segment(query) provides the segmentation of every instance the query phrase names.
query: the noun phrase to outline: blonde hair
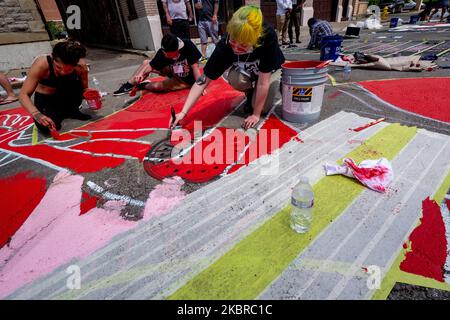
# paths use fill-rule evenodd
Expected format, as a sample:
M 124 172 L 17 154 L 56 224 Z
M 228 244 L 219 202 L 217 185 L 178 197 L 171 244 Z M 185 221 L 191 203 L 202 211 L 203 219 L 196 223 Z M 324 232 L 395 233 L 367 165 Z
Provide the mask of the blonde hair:
M 244 6 L 240 8 L 235 12 L 230 20 L 227 25 L 227 32 L 232 39 L 244 45 L 259 46 L 259 40 L 263 33 L 263 16 L 260 8 L 255 6 L 250 5 L 248 6 Z

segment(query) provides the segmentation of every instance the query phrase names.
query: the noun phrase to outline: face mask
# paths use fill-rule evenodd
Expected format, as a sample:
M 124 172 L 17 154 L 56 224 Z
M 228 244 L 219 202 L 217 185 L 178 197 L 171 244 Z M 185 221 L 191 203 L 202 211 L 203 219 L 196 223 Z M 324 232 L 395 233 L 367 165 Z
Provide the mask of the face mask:
M 231 39 L 229 39 L 229 43 L 234 53 L 237 55 L 249 54 L 253 52 L 253 47 L 251 46 L 246 45 L 242 45 L 239 43 Z

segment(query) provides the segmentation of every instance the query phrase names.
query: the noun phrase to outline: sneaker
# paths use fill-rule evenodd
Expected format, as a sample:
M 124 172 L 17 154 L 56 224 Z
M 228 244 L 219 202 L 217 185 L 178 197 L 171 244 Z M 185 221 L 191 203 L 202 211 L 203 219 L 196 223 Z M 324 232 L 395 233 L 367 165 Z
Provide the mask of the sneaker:
M 134 85 L 133 85 L 128 82 L 125 82 L 127 83 L 122 84 L 118 90 L 114 92 L 113 93 L 114 96 L 118 96 L 123 95 L 129 92 L 133 89 Z
M 146 90 L 145 88 L 148 83 L 150 83 L 150 81 L 144 81 L 140 83 L 137 85 L 138 90 L 143 91 L 141 90 Z
M 199 61 L 201 63 L 205 63 L 209 60 L 205 57 L 202 57 Z

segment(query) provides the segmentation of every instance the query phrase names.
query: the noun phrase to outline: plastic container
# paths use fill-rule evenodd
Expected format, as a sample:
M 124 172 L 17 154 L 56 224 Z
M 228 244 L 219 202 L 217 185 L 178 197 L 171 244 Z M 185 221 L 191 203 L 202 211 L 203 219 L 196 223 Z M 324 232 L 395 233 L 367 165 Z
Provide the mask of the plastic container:
M 321 61 L 297 61 L 282 64 L 282 99 L 283 103 L 282 112 L 282 116 L 286 121 L 298 123 L 309 123 L 318 119 L 320 115 L 323 100 L 325 85 L 328 79 L 328 70 L 326 66 L 320 66 L 325 63 Z
M 351 77 L 351 67 L 348 63 L 344 66 L 343 71 L 343 79 L 346 81 L 350 81 Z
M 85 98 L 88 105 L 91 110 L 99 110 L 102 106 L 101 96 L 98 90 L 86 90 L 88 91 L 84 92 L 83 97 Z
M 416 24 L 419 20 L 420 16 L 418 15 L 414 15 L 410 17 L 410 22 L 408 23 L 412 24 Z
M 320 61 L 325 61 L 330 60 L 334 61 L 338 58 L 340 53 L 341 53 L 341 48 L 343 40 L 342 36 L 336 35 L 332 35 L 334 36 L 326 36 L 322 38 L 320 47 L 321 47 Z
M 399 18 L 391 18 L 390 21 L 390 26 L 388 27 L 393 28 L 394 28 L 398 26 Z
M 311 226 L 312 218 L 312 213 L 314 202 L 314 195 L 313 190 L 311 186 L 307 177 L 302 176 L 299 182 L 293 189 L 291 199 L 292 208 L 290 220 L 290 225 L 292 229 L 298 233 L 304 233 L 308 232 Z

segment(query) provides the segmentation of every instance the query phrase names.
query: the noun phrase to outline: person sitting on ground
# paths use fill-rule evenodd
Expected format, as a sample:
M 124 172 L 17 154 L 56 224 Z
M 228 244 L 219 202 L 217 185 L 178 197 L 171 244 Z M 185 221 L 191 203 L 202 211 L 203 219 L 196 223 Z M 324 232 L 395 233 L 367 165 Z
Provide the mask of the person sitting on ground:
M 333 30 L 331 25 L 328 21 L 316 19 L 317 18 L 310 18 L 307 23 L 308 23 L 310 35 L 311 37 L 310 41 L 308 45 L 308 49 L 320 49 L 320 46 L 322 38 L 326 36 L 330 36 L 333 35 Z
M 220 40 L 204 68 L 204 73 L 192 87 L 181 112 L 176 115 L 175 121 L 170 123 L 173 128 L 182 120 L 197 101 L 206 87 L 214 80 L 218 79 L 228 69 L 228 81 L 234 89 L 245 92 L 247 98 L 245 111 L 252 114 L 245 119 L 243 127 L 247 129 L 256 125 L 259 121 L 261 115 L 268 112 L 272 107 L 279 93 L 280 81 L 280 69 L 285 60 L 278 43 L 277 35 L 274 28 L 263 22 L 263 16 L 259 7 L 249 5 L 242 7 L 235 12 L 227 25 L 227 34 Z
M 433 2 L 432 4 L 434 8 L 433 12 L 429 15 L 428 20 L 429 22 L 433 17 L 440 9 L 442 10 L 441 15 L 440 22 L 443 22 L 445 13 L 449 8 L 449 0 L 437 0 L 435 1 L 431 1 Z
M 0 98 L 0 105 L 2 105 L 12 103 L 18 100 L 8 79 L 4 74 L 0 72 L 0 86 L 4 88 L 7 94 L 7 97 L 5 98 L 4 99 L 1 95 Z
M 200 76 L 200 71 L 198 63 L 201 55 L 198 49 L 191 40 L 185 39 L 183 40 L 170 33 L 164 36 L 161 41 L 161 47 L 157 52 L 154 58 L 151 60 L 146 59 L 127 82 L 121 85 L 119 89 L 112 94 L 116 96 L 125 94 L 137 86 L 139 90 L 148 90 L 152 92 L 164 92 L 173 91 L 190 88 L 193 84 Z M 149 81 L 144 81 L 151 73 L 156 73 L 167 77 L 164 80 L 151 82 Z
M 432 0 L 423 0 L 423 3 L 425 6 L 424 10 L 422 11 L 418 14 L 419 18 L 419 21 L 427 21 L 431 12 L 433 3 Z
M 81 105 L 84 91 L 88 90 L 88 68 L 84 59 L 86 55 L 86 49 L 78 41 L 68 40 L 57 43 L 54 47 L 51 55 L 41 56 L 35 59 L 19 94 L 19 98 L 22 105 L 32 116 L 38 129 L 44 134 L 48 134 L 50 130 L 60 130 L 62 121 L 68 118 L 82 120 L 90 120 L 91 116 L 80 112 L 79 107 Z M 30 97 L 34 94 L 34 104 Z

